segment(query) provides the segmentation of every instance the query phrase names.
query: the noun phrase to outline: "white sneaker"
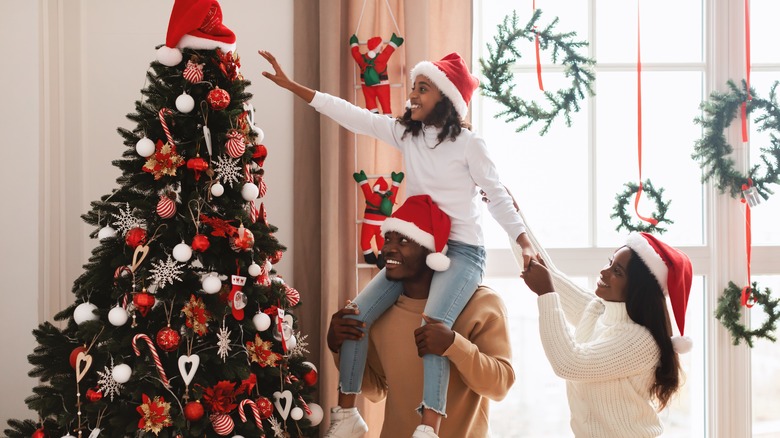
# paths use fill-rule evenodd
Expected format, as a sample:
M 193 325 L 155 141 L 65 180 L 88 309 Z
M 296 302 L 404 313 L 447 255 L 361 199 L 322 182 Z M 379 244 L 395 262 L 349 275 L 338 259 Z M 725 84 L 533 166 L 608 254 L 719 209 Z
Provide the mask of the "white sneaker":
M 331 408 L 331 423 L 329 428 L 323 438 L 360 438 L 368 431 L 368 427 L 355 407 L 345 409 L 340 407 Z
M 435 432 L 433 427 L 425 425 L 419 425 L 415 430 L 411 438 L 439 438 Z

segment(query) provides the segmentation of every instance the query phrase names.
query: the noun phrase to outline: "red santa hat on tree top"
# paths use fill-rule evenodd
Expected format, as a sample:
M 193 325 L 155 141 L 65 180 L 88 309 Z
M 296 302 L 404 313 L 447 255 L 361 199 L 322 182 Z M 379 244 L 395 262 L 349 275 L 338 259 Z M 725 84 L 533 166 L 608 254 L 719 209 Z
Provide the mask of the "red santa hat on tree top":
M 454 105 L 457 112 L 462 119 L 466 117 L 468 110 L 468 106 L 473 93 L 479 87 L 479 82 L 478 78 L 471 74 L 463 58 L 457 53 L 451 53 L 440 60 L 432 62 L 428 61 L 424 61 L 417 64 L 411 71 L 411 79 L 413 83 L 418 75 L 423 75 L 427 77 L 438 87 L 441 92 L 451 100 Z
M 167 66 L 174 66 L 180 63 L 182 59 L 181 48 L 188 48 L 206 50 L 220 49 L 224 52 L 236 51 L 236 38 L 234 33 L 222 23 L 222 13 L 221 8 L 217 0 L 175 0 L 169 22 L 165 45 L 158 49 L 157 54 L 158 61 Z
M 368 57 L 373 58 L 377 56 L 377 51 L 381 45 L 382 41 L 382 37 L 376 36 L 371 38 L 367 41 Z
M 449 216 L 442 212 L 428 195 L 416 195 L 410 197 L 388 218 L 383 221 L 381 228 L 382 234 L 393 231 L 405 236 L 431 251 L 426 258 L 426 264 L 435 271 L 442 271 L 447 270 L 450 264 L 450 259 L 445 255 L 447 251 L 447 241 L 449 237 L 451 224 Z
M 630 233 L 626 243 L 642 260 L 656 279 L 665 295 L 669 297 L 675 321 L 681 336 L 672 336 L 673 349 L 679 353 L 689 352 L 692 347 L 692 342 L 690 338 L 684 335 L 685 316 L 692 280 L 692 265 L 686 254 L 662 242 L 652 235 L 647 233 Z

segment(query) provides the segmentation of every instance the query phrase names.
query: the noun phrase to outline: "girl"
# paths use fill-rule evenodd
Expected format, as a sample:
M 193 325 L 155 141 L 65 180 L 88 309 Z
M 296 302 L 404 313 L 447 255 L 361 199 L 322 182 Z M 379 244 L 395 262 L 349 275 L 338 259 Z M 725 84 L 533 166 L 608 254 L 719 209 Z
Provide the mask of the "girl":
M 683 337 L 673 336 L 665 295 L 669 296 L 674 316 L 680 333 L 684 333 L 684 319 L 692 277 L 691 263 L 686 255 L 646 233 L 632 233 L 623 247 L 619 248 L 601 271 L 594 296 L 563 280 L 554 268 L 548 269 L 542 257 L 532 260 L 522 276 L 529 288 L 538 295 L 540 334 L 545 353 L 556 374 L 566 379 L 571 415 L 571 427 L 576 437 L 657 437 L 663 430 L 657 412 L 666 407 L 681 385 L 681 371 L 678 354 L 690 350 L 690 339 Z
M 490 212 L 522 250 L 525 268 L 534 253 L 525 231 L 524 223 L 513 205 L 513 201 L 501 183 L 495 166 L 488 156 L 484 140 L 470 131 L 464 121 L 472 94 L 478 88 L 478 80 L 469 71 L 464 60 L 455 52 L 436 62 L 425 61 L 416 65 L 411 73 L 413 87 L 409 95 L 409 106 L 402 117 L 395 119 L 371 113 L 344 100 L 306 87 L 288 78 L 272 55 L 265 51 L 258 51 L 274 68 L 274 73 L 262 72 L 265 77 L 300 97 L 321 113 L 357 134 L 368 135 L 399 149 L 403 154 L 408 196 L 427 194 L 451 219 L 451 233 L 444 249 L 437 247 L 428 260 L 428 266 L 439 272 L 434 276 L 425 312 L 426 316 L 451 327 L 481 281 L 485 266 L 485 253 L 481 228 L 478 190 L 482 189 L 492 201 Z M 361 437 L 368 429 L 354 406 L 364 372 L 369 339 L 365 336 L 359 341 L 346 341 L 340 350 L 340 373 L 339 406 L 331 410 L 331 426 L 325 437 L 330 438 Z M 446 415 L 446 397 L 449 378 L 449 360 L 445 357 L 428 354 L 423 357 L 425 383 L 420 411 L 422 415 L 421 424 L 414 433 L 415 438 L 437 437 L 441 417 Z M 350 304 L 358 310 L 356 318 L 365 323 L 366 329 L 402 295 L 402 284 L 388 280 L 382 270 Z

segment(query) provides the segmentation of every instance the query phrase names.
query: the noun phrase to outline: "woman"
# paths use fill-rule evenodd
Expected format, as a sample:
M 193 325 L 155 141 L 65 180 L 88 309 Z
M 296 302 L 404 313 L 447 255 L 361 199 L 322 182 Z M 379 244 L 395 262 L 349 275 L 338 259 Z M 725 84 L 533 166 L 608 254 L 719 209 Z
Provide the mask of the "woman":
M 576 437 L 657 437 L 663 430 L 657 412 L 665 408 L 681 385 L 681 371 L 678 353 L 690 350 L 688 338 L 673 337 L 665 295 L 669 296 L 679 331 L 684 334 L 684 318 L 692 277 L 691 263 L 686 255 L 646 233 L 632 233 L 623 247 L 619 248 L 601 271 L 594 296 L 564 281 L 556 281 L 541 256 L 538 262 L 532 261 L 521 275 L 530 289 L 538 295 L 540 334 L 545 353 L 556 374 L 567 380 L 567 390 L 571 412 L 571 426 Z

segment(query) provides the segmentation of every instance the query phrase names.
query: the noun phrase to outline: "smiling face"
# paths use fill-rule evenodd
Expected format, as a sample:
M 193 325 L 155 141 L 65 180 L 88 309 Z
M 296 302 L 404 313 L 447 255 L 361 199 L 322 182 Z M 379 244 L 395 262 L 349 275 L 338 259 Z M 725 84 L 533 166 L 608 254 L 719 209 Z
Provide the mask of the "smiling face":
M 390 231 L 385 234 L 385 241 L 382 249 L 382 253 L 386 261 L 385 270 L 387 279 L 394 281 L 412 282 L 425 279 L 429 276 L 431 276 L 433 271 L 426 265 L 426 258 L 430 251 L 414 241 L 399 233 L 394 231 Z
M 615 252 L 607 265 L 601 270 L 596 289 L 595 294 L 606 301 L 619 302 L 626 302 L 628 278 L 627 269 L 629 261 L 632 256 L 631 250 L 627 247 L 622 247 Z
M 442 98 L 442 94 L 440 91 L 427 76 L 422 75 L 418 75 L 415 79 L 414 85 L 409 95 L 409 99 L 411 106 L 411 119 L 420 122 L 425 122 L 431 114 L 435 106 Z

